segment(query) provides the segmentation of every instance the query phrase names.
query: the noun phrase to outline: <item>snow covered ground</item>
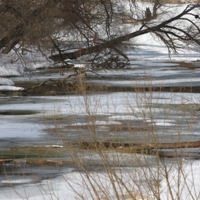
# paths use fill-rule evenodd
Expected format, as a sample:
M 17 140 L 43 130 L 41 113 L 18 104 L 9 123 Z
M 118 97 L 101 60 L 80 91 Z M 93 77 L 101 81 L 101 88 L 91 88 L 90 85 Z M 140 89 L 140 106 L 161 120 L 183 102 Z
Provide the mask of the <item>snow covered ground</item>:
M 4 188 L 0 194 L 0 198 L 5 200 L 14 199 L 16 200 L 25 199 L 35 200 L 48 199 L 54 200 L 59 199 L 67 200 L 76 199 L 93 199 L 91 196 L 95 194 L 92 187 L 95 187 L 103 199 L 103 192 L 107 192 L 107 197 L 112 200 L 116 199 L 115 188 L 119 191 L 119 198 L 126 197 L 125 199 L 133 199 L 123 186 L 122 181 L 128 186 L 129 192 L 139 200 L 156 200 L 155 193 L 159 194 L 160 199 L 167 200 L 176 199 L 180 198 L 182 200 L 195 199 L 199 199 L 200 191 L 200 186 L 199 182 L 200 174 L 200 161 L 186 161 L 181 164 L 168 164 L 164 166 L 157 167 L 153 166 L 149 167 L 124 168 L 122 171 L 115 169 L 116 173 L 112 178 L 107 175 L 109 174 L 102 172 L 90 172 L 89 178 L 93 185 L 91 185 L 87 176 L 81 172 L 75 172 L 73 168 L 64 170 L 61 175 L 53 179 L 45 180 L 38 184 L 29 183 L 30 179 L 18 179 L 17 183 L 27 183 L 23 185 L 15 186 L 12 190 L 9 188 Z M 117 177 L 121 179 L 121 184 L 116 184 L 114 189 L 112 183 L 113 179 L 117 181 Z M 167 170 L 169 177 L 166 178 L 165 170 Z M 182 166 L 182 172 L 178 167 Z M 14 183 L 15 181 L 10 180 L 10 183 Z M 139 193 L 143 191 L 143 196 Z M 156 185 L 158 181 L 159 187 Z M 99 189 L 102 187 L 103 191 Z

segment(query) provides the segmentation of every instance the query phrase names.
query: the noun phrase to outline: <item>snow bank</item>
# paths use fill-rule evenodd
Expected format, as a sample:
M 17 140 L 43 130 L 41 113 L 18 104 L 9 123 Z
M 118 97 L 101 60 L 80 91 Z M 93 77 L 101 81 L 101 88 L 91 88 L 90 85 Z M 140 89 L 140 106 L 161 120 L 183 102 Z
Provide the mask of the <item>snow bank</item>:
M 16 55 L 16 54 L 12 52 L 9 54 L 0 54 L 0 90 L 9 91 L 15 91 L 24 89 L 20 87 L 15 87 L 13 81 L 4 77 L 9 77 L 22 76 L 24 73 L 24 69 L 26 68 L 30 68 L 32 67 L 30 63 L 29 64 L 27 63 L 26 62 L 25 58 L 19 59 Z
M 0 91 L 17 91 L 25 89 L 23 87 L 9 86 L 5 85 L 1 85 L 0 87 Z
M 164 177 L 166 178 L 161 181 L 161 189 L 162 193 L 160 199 L 164 200 L 173 199 L 178 199 L 185 200 L 192 199 L 196 200 L 200 198 L 200 180 L 199 182 L 200 174 L 200 161 L 198 160 L 199 161 L 194 161 L 193 163 L 190 161 L 184 161 L 187 163 L 183 164 L 181 171 L 173 166 L 170 167 L 170 165 L 167 170 L 169 170 L 169 177 Z M 168 183 L 169 181 L 170 187 L 168 187 Z
M 117 190 L 120 198 L 131 199 L 122 183 L 123 181 L 131 192 L 131 193 L 137 195 L 137 200 L 144 199 L 153 200 L 158 199 L 153 194 L 158 195 L 158 186 L 161 200 L 178 199 L 185 200 L 192 199 L 199 200 L 200 192 L 200 184 L 199 180 L 200 174 L 200 161 L 194 161 L 193 163 L 184 160 L 181 170 L 177 168 L 179 164 L 166 164 L 165 166 L 168 176 L 164 175 L 164 168 L 154 167 L 151 168 L 147 167 L 125 168 L 122 170 L 115 168 L 115 175 L 108 174 L 104 172 L 90 172 L 90 175 L 68 169 L 66 171 L 63 175 L 54 179 L 44 180 L 38 184 L 28 184 L 11 188 L 4 188 L 3 192 L 0 193 L 0 199 L 12 199 L 19 200 L 23 198 L 31 200 L 51 199 L 53 200 L 60 199 L 64 200 L 73 199 L 95 199 L 91 197 L 96 194 L 95 193 L 92 187 L 98 190 L 98 194 L 103 194 L 104 190 L 110 199 L 117 199 L 115 189 Z M 169 189 L 168 186 L 167 179 L 169 181 L 170 187 Z M 112 184 L 114 181 L 115 190 Z M 119 177 L 118 182 L 116 177 Z M 141 198 L 141 193 L 144 195 Z
M 0 76 L 19 76 L 23 75 L 23 70 L 24 72 L 23 68 L 22 63 L 23 65 L 22 61 L 13 53 L 9 53 L 11 54 L 0 54 Z
M 96 125 L 97 126 L 112 125 L 119 125 L 122 123 L 115 121 L 93 121 L 95 122 L 81 123 L 74 123 L 70 125 L 73 126 L 92 126 Z
M 14 85 L 14 82 L 12 80 L 4 78 L 0 78 L 0 85 L 8 85 L 9 86 Z

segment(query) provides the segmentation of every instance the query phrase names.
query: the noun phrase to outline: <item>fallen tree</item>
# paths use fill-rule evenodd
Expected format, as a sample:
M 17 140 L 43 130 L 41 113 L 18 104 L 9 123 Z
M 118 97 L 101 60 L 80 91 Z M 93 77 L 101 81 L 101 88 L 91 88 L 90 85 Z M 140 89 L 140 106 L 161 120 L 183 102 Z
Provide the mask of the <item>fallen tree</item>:
M 186 46 L 200 46 L 200 36 L 199 4 L 191 4 L 187 6 L 179 13 L 174 13 L 164 4 L 162 0 L 153 0 L 148 4 L 131 0 L 125 3 L 120 0 L 110 1 L 112 0 L 74 0 L 70 1 L 54 0 L 33 1 L 23 0 L 16 0 L 10 1 L 2 0 L 0 6 L 0 15 L 3 19 L 0 23 L 0 48 L 2 53 L 7 54 L 18 44 L 18 51 L 22 51 L 22 49 L 28 49 L 31 46 L 37 46 L 39 51 L 48 58 L 56 62 L 63 62 L 67 59 L 76 59 L 81 56 L 89 54 L 93 56 L 93 60 L 106 59 L 110 61 L 113 55 L 117 55 L 128 61 L 127 55 L 123 51 L 122 45 L 129 40 L 148 33 L 152 34 L 167 46 L 169 53 L 174 52 Z M 177 3 L 176 8 L 183 7 Z M 130 27 L 126 30 L 127 23 Z M 68 37 L 68 41 L 63 41 Z M 28 48 L 23 47 L 28 45 Z
M 187 43 L 200 46 L 200 40 L 199 33 L 200 35 L 199 21 L 197 25 L 190 19 L 187 17 L 191 15 L 194 19 L 198 19 L 198 15 L 191 13 L 196 9 L 200 8 L 199 4 L 195 5 L 189 5 L 179 14 L 167 20 L 155 25 L 151 26 L 143 24 L 140 29 L 136 31 L 107 41 L 103 40 L 100 44 L 94 46 L 90 46 L 85 48 L 82 48 L 72 52 L 54 55 L 50 56 L 49 58 L 55 61 L 61 61 L 64 59 L 75 59 L 81 56 L 98 52 L 102 51 L 105 49 L 113 49 L 117 53 L 128 59 L 123 53 L 114 46 L 118 45 L 133 38 L 149 33 L 151 33 L 158 37 L 167 47 L 170 53 L 171 49 L 176 52 L 178 48 L 181 48 L 180 43 L 183 44 Z M 184 26 L 180 27 L 174 26 L 173 23 L 179 23 L 185 22 L 189 23 L 190 31 L 187 31 L 187 27 Z

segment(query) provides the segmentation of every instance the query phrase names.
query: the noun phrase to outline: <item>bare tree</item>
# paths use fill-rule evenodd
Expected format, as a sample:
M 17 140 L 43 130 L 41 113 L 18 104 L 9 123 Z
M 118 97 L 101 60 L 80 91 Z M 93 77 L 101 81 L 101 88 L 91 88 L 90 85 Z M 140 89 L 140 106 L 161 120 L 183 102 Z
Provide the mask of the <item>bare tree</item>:
M 200 32 L 198 19 L 194 13 L 197 13 L 200 6 L 199 4 L 193 4 L 187 6 L 182 12 L 174 16 L 170 16 L 168 19 L 164 19 L 161 21 L 158 20 L 154 21 L 154 19 L 146 21 L 143 19 L 141 22 L 141 27 L 133 32 L 122 35 L 121 36 L 106 40 L 101 40 L 100 44 L 90 47 L 82 48 L 81 53 L 77 51 L 72 52 L 63 54 L 63 58 L 68 58 L 75 59 L 80 56 L 83 55 L 101 51 L 107 48 L 111 48 L 126 41 L 144 34 L 151 33 L 162 40 L 168 48 L 169 52 L 172 50 L 176 52 L 178 48 L 182 48 L 185 44 L 190 45 L 200 45 L 199 34 Z M 60 60 L 59 55 L 50 56 L 51 59 L 56 60 Z M 154 16 L 156 15 L 154 10 Z
M 3 19 L 0 23 L 0 48 L 3 53 L 9 53 L 15 45 L 28 41 L 30 44 L 38 46 L 39 51 L 43 48 L 49 50 L 49 54 L 55 53 L 48 58 L 58 62 L 64 62 L 65 59 L 75 59 L 81 56 L 89 54 L 96 60 L 103 58 L 112 61 L 116 62 L 118 56 L 123 57 L 126 61 L 128 58 L 123 51 L 122 45 L 129 40 L 145 34 L 150 33 L 157 37 L 167 46 L 169 52 L 176 51 L 186 45 L 194 45 L 199 46 L 200 42 L 199 37 L 200 30 L 199 27 L 200 23 L 199 18 L 199 4 L 192 4 L 187 6 L 184 10 L 179 13 L 172 13 L 163 2 L 162 0 L 152 0 L 148 7 L 139 5 L 139 2 L 132 0 L 127 1 L 125 5 L 123 0 L 41 0 L 43 1 L 17 0 L 10 1 L 4 0 L 0 0 L 0 15 Z M 132 29 L 126 29 L 127 25 L 132 26 Z M 66 53 L 66 50 L 70 50 L 70 53 Z

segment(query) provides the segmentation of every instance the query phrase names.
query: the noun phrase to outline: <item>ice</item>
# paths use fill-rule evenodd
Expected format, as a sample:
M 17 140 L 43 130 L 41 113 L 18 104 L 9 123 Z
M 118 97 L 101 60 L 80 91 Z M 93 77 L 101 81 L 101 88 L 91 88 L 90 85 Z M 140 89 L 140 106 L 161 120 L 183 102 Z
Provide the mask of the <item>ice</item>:
M 32 64 L 33 68 L 37 69 L 44 68 L 48 68 L 53 67 L 53 64 L 49 62 L 45 61 L 42 62 L 42 61 L 38 62 L 33 62 Z
M 161 195 L 161 199 L 165 200 L 172 199 L 172 196 L 170 195 L 170 191 L 171 193 L 176 200 L 178 198 L 182 200 L 193 199 L 199 199 L 200 195 L 200 180 L 199 182 L 200 174 L 200 161 L 198 160 L 193 162 L 189 161 L 186 160 L 182 167 L 182 171 L 179 171 L 179 170 L 172 167 L 171 173 L 169 173 L 169 177 L 162 180 L 161 185 L 162 194 Z M 167 186 L 167 181 L 169 181 L 171 189 Z
M 115 120 L 135 120 L 144 119 L 142 117 L 131 115 L 115 115 L 108 118 L 112 120 L 114 119 Z
M 145 120 L 145 121 L 153 125 L 160 126 L 171 126 L 175 125 L 175 122 L 177 121 L 173 120 L 161 119 L 154 119 L 152 120 L 149 119 Z
M 4 78 L 0 78 L 0 85 L 7 85 L 11 86 L 15 84 L 14 83 L 12 80 Z
M 160 198 L 164 200 L 172 199 L 167 183 L 169 181 L 172 193 L 175 199 L 177 199 L 179 194 L 181 200 L 192 199 L 192 195 L 195 199 L 199 199 L 200 191 L 200 184 L 199 180 L 200 174 L 200 161 L 178 161 L 174 161 L 178 163 L 174 165 L 170 164 L 164 165 L 160 164 L 160 168 L 154 167 L 149 168 L 144 167 L 140 168 L 125 168 L 122 170 L 117 171 L 116 167 L 115 177 L 118 176 L 124 182 L 129 185 L 129 189 L 138 194 L 138 200 L 139 198 L 139 192 L 136 188 L 140 187 L 140 192 L 145 192 L 143 193 L 144 197 L 143 200 L 147 199 L 151 200 L 156 199 L 151 191 L 148 192 L 149 189 L 156 189 L 157 185 L 153 188 L 154 181 L 158 180 L 160 185 Z M 28 184 L 21 186 L 16 186 L 12 189 L 4 188 L 3 192 L 0 193 L 0 198 L 5 200 L 12 199 L 18 200 L 22 198 L 26 198 L 30 200 L 53 199 L 51 200 L 62 199 L 79 199 L 78 194 L 89 200 L 93 198 L 89 195 L 94 193 L 91 183 L 89 183 L 88 175 L 81 172 L 75 172 L 71 171 L 60 176 L 54 179 L 46 180 L 43 181 L 39 184 Z M 109 193 L 110 199 L 116 199 L 115 193 L 111 183 L 111 181 L 114 177 L 110 178 L 111 175 L 107 174 L 104 172 L 90 172 L 91 181 L 94 187 L 99 186 Z M 124 195 L 128 196 L 121 184 L 121 189 L 117 188 L 120 187 L 116 184 L 116 188 L 119 192 L 119 196 L 122 191 L 125 191 Z M 164 175 L 164 168 L 166 168 L 168 173 L 169 178 Z M 182 165 L 182 171 L 179 171 L 178 165 Z M 147 158 L 144 158 L 144 162 L 145 162 Z M 135 161 L 139 163 L 139 160 Z
M 122 124 L 120 122 L 114 121 L 93 121 L 95 122 L 81 123 L 74 123 L 70 125 L 73 126 L 91 126 L 96 125 L 100 126 L 109 125 L 113 125 Z
M 31 179 L 18 179 L 16 180 L 1 180 L 0 183 L 5 184 L 19 184 L 30 183 L 34 181 Z
M 0 91 L 19 91 L 25 89 L 21 87 L 11 86 L 4 85 L 0 85 Z

